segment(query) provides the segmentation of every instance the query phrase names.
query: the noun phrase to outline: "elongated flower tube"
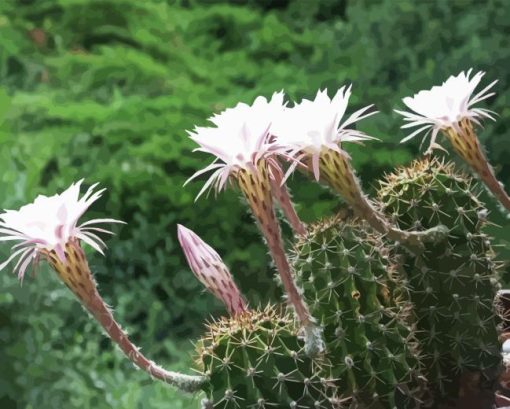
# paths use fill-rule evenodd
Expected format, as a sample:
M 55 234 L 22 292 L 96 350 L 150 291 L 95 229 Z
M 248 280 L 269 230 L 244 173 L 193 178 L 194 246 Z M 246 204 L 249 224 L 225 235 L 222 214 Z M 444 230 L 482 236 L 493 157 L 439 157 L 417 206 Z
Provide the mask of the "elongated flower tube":
M 305 99 L 291 108 L 286 108 L 273 124 L 272 131 L 278 144 L 287 147 L 288 154 L 305 165 L 304 169 L 311 173 L 317 181 L 321 180 L 332 188 L 351 205 L 356 213 L 368 222 L 376 230 L 387 235 L 390 239 L 405 243 L 413 247 L 421 247 L 423 241 L 430 240 L 435 240 L 444 233 L 439 228 L 431 231 L 421 232 L 415 232 L 403 231 L 391 225 L 383 214 L 375 208 L 373 204 L 363 192 L 359 182 L 350 163 L 350 156 L 340 147 L 343 142 L 360 142 L 376 139 L 360 131 L 350 128 L 353 124 L 376 113 L 371 109 L 372 105 L 363 108 L 350 115 L 346 120 L 342 121 L 351 93 L 351 87 L 341 87 L 332 99 L 327 95 L 327 90 L 319 91 L 313 101 Z
M 234 316 L 246 312 L 247 308 L 244 298 L 236 285 L 230 272 L 216 251 L 191 230 L 179 224 L 178 227 L 178 239 L 191 269 L 200 282 L 214 295 L 225 304 L 230 315 Z
M 81 246 L 81 242 L 87 243 L 94 249 L 102 253 L 105 245 L 96 233 L 113 234 L 99 225 L 106 223 L 123 223 L 113 219 L 93 219 L 78 225 L 78 221 L 92 204 L 101 197 L 104 190 L 93 191 L 98 184 L 92 185 L 83 196 L 79 198 L 81 180 L 59 194 L 50 197 L 39 195 L 33 203 L 24 206 L 17 210 L 7 210 L 0 215 L 0 241 L 13 241 L 18 243 L 13 246 L 11 256 L 0 266 L 0 270 L 17 258 L 17 262 L 14 269 L 21 281 L 30 263 L 37 264 L 42 259 L 47 261 L 60 278 L 104 329 L 108 335 L 134 364 L 156 378 L 189 392 L 198 390 L 204 381 L 203 377 L 186 375 L 165 370 L 145 357 L 131 341 L 114 318 L 111 311 L 102 299 Z
M 290 194 L 285 183 L 285 177 L 280 167 L 270 167 L 270 179 L 272 191 L 283 212 L 293 231 L 297 235 L 305 235 L 307 231 L 304 223 L 300 219 L 293 205 Z
M 240 102 L 236 107 L 226 110 L 210 119 L 217 127 L 196 127 L 190 136 L 200 147 L 195 150 L 215 155 L 216 159 L 210 165 L 194 174 L 187 182 L 209 171 L 214 171 L 200 192 L 199 197 L 207 188 L 212 187 L 217 191 L 222 190 L 230 180 L 238 185 L 252 211 L 267 242 L 268 247 L 279 273 L 289 301 L 294 308 L 297 316 L 303 327 L 307 336 L 309 353 L 315 353 L 323 348 L 318 330 L 301 293 L 296 286 L 293 274 L 285 253 L 279 225 L 275 215 L 270 176 L 279 165 L 275 155 L 279 154 L 290 159 L 286 153 L 286 149 L 280 147 L 271 136 L 271 124 L 284 108 L 283 93 L 274 93 L 270 102 L 259 96 L 251 106 Z
M 404 103 L 412 112 L 396 110 L 396 112 L 404 116 L 406 123 L 402 128 L 418 128 L 409 135 L 403 138 L 401 142 L 406 142 L 421 134 L 425 134 L 425 139 L 430 133 L 430 142 L 426 154 L 431 154 L 434 149 L 444 149 L 436 141 L 440 130 L 446 136 L 455 151 L 472 169 L 481 179 L 489 190 L 506 209 L 510 211 L 510 198 L 502 186 L 497 180 L 493 170 L 487 160 L 474 129 L 474 125 L 481 125 L 481 120 L 488 118 L 494 120 L 493 112 L 483 108 L 474 107 L 478 103 L 491 97 L 496 94 L 491 90 L 498 80 L 492 82 L 474 95 L 475 90 L 483 77 L 485 73 L 481 71 L 471 77 L 472 68 L 466 72 L 462 72 L 456 76 L 451 76 L 440 86 L 435 86 L 428 90 L 423 90 L 411 97 L 403 98 Z

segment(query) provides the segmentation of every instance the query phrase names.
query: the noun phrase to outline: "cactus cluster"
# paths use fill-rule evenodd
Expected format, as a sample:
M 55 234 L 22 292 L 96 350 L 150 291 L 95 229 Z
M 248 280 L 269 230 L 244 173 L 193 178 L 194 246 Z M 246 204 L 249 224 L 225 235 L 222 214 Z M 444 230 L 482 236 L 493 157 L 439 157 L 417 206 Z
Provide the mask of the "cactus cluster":
M 480 388 L 491 388 L 496 378 L 501 359 L 497 328 L 500 321 L 493 304 L 499 287 L 498 266 L 491 244 L 491 239 L 484 230 L 487 223 L 488 211 L 476 196 L 479 191 L 470 177 L 455 170 L 452 163 L 445 163 L 438 160 L 422 160 L 388 175 L 379 191 L 379 198 L 385 210 L 401 228 L 426 228 L 439 224 L 447 226 L 449 230 L 448 239 L 438 243 L 427 243 L 424 253 L 413 255 L 401 248 L 402 264 L 406 274 L 418 330 L 417 334 L 423 353 L 428 378 L 436 394 L 442 399 L 459 397 L 463 379 L 471 373 L 471 377 L 481 383 Z
M 208 382 L 203 386 L 207 397 L 201 402 L 204 408 L 220 407 L 228 409 L 245 408 L 300 408 L 321 409 L 332 408 L 333 383 L 327 375 L 332 367 L 324 357 L 310 358 L 304 353 L 304 344 L 298 336 L 298 328 L 293 317 L 269 306 L 262 310 L 252 310 L 231 318 L 223 318 L 208 325 L 206 333 L 197 344 L 198 357 L 197 366 L 208 378 Z
M 213 162 L 190 178 L 213 172 L 198 195 L 211 187 L 218 191 L 230 185 L 240 188 L 263 235 L 281 281 L 288 309 L 283 305 L 253 308 L 234 282 L 238 277 L 225 266 L 219 254 L 192 231 L 178 225 L 178 238 L 193 273 L 209 291 L 224 303 L 230 315 L 208 324 L 205 335 L 196 343 L 195 377 L 165 370 L 144 356 L 123 331 L 99 293 L 81 247 L 83 242 L 101 252 L 104 244 L 96 233 L 109 233 L 97 224 L 119 221 L 112 219 L 96 219 L 78 225 L 78 220 L 101 194 L 92 187 L 79 199 L 80 181 L 58 196 L 37 198 L 32 204 L 0 214 L 0 241 L 18 241 L 0 270 L 17 257 L 15 269 L 21 279 L 30 264 L 45 259 L 131 361 L 152 376 L 187 392 L 201 392 L 203 409 L 381 409 L 456 408 L 491 409 L 494 403 L 494 388 L 502 363 L 499 338 L 500 316 L 493 303 L 500 284 L 496 254 L 485 230 L 490 215 L 477 196 L 478 188 L 471 178 L 455 169 L 455 165 L 434 159 L 419 160 L 387 176 L 382 182 L 376 200 L 368 198 L 362 190 L 343 143 L 375 139 L 349 126 L 375 113 L 368 105 L 342 121 L 352 88 L 343 86 L 332 99 L 322 90 L 313 101 L 305 100 L 288 108 L 283 92 L 275 93 L 270 101 L 260 96 L 251 106 L 243 103 L 210 118 L 215 127 L 198 127 L 189 135 L 199 146 L 198 150 L 216 156 Z M 431 149 L 438 147 L 435 140 L 441 130 L 455 140 L 455 146 L 472 158 L 475 135 L 471 122 L 487 115 L 486 110 L 470 107 L 482 99 L 491 85 L 471 99 L 461 94 L 457 105 L 452 103 L 448 84 L 462 82 L 472 91 L 482 77 L 462 74 L 444 83 L 444 90 L 433 89 L 405 102 L 417 113 L 403 113 L 410 126 L 422 125 L 408 139 L 431 127 Z M 338 215 L 306 226 L 299 220 L 284 181 L 298 167 L 337 190 L 350 207 Z M 510 201 L 481 154 L 469 163 L 496 197 L 510 209 Z M 274 207 L 276 201 L 281 207 L 296 235 L 291 252 L 283 239 Z M 424 101 L 444 98 L 446 92 L 448 110 L 457 107 L 459 112 L 436 116 L 436 110 L 424 109 Z
M 501 366 L 500 344 L 498 338 L 499 317 L 493 302 L 499 288 L 498 265 L 490 238 L 484 231 L 488 216 L 487 210 L 477 196 L 479 189 L 471 178 L 456 170 L 453 164 L 435 160 L 421 160 L 394 172 L 381 181 L 378 206 L 399 229 L 420 231 L 439 225 L 448 227 L 449 235 L 435 242 L 425 242 L 421 251 L 390 241 L 346 209 L 335 216 L 308 226 L 306 234 L 299 236 L 292 251 L 291 259 L 297 282 L 312 315 L 322 329 L 325 348 L 321 364 L 312 364 L 317 358 L 306 358 L 308 372 L 289 364 L 299 344 L 298 328 L 281 326 L 282 317 L 275 318 L 263 328 L 246 317 L 225 319 L 209 328 L 207 337 L 201 340 L 199 349 L 204 374 L 211 377 L 205 388 L 211 408 L 230 397 L 233 407 L 253 407 L 248 405 L 234 406 L 245 399 L 257 407 L 255 402 L 273 402 L 275 407 L 337 407 L 368 408 L 471 407 L 490 408 L 494 402 L 493 388 Z M 315 396 L 292 395 L 287 389 L 274 396 L 279 374 L 282 380 L 285 374 L 275 362 L 261 369 L 267 385 L 254 383 L 250 376 L 253 361 L 262 361 L 267 349 L 267 336 L 255 335 L 257 331 L 287 334 L 285 345 L 295 344 L 295 349 L 280 357 L 296 375 L 293 385 L 303 389 L 305 380 L 317 379 Z M 247 339 L 258 339 L 251 358 L 240 346 Z M 253 313 L 257 320 L 268 315 Z M 272 338 L 281 344 L 282 335 Z M 225 358 L 231 366 L 225 370 Z
M 339 215 L 311 227 L 308 235 L 301 238 L 295 247 L 294 266 L 306 300 L 311 307 L 312 313 L 323 327 L 328 356 L 332 364 L 332 373 L 339 391 L 351 397 L 354 403 L 368 405 L 376 402 L 387 408 L 402 408 L 415 407 L 419 396 L 421 364 L 412 322 L 409 318 L 411 306 L 409 302 L 408 290 L 403 279 L 399 275 L 395 259 L 380 237 L 371 233 L 368 226 L 360 220 Z
M 207 396 L 204 407 L 353 408 L 409 409 L 422 407 L 443 408 L 491 408 L 494 401 L 493 388 L 501 367 L 500 344 L 498 338 L 499 316 L 493 302 L 499 288 L 498 265 L 490 238 L 484 231 L 488 216 L 487 210 L 477 196 L 479 189 L 471 178 L 456 170 L 453 164 L 435 160 L 422 160 L 397 170 L 381 181 L 377 205 L 399 229 L 425 230 L 440 224 L 448 227 L 449 235 L 436 242 L 426 242 L 420 252 L 389 240 L 345 208 L 337 215 L 307 226 L 306 234 L 298 236 L 290 257 L 297 283 L 312 315 L 322 329 L 325 351 L 320 357 L 306 357 L 298 326 L 286 315 L 278 314 L 272 308 L 223 319 L 209 326 L 206 335 L 198 344 L 199 368 L 208 379 L 204 386 Z M 274 345 L 283 352 L 267 357 Z

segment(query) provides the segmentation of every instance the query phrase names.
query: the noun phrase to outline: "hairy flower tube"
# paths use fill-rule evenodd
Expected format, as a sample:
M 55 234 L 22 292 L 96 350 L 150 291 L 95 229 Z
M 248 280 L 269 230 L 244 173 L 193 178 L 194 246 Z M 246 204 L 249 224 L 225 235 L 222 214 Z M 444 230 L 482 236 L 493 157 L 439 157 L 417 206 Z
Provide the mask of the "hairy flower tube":
M 308 346 L 311 354 L 322 349 L 319 332 L 300 291 L 296 286 L 293 274 L 285 253 L 279 225 L 275 214 L 271 184 L 271 179 L 279 165 L 276 155 L 291 158 L 287 155 L 286 150 L 277 144 L 271 134 L 271 125 L 282 112 L 284 108 L 284 96 L 282 92 L 273 94 L 270 101 L 263 97 L 258 97 L 252 105 L 241 103 L 214 116 L 210 119 L 216 127 L 196 127 L 189 137 L 200 146 L 196 150 L 214 155 L 216 159 L 207 167 L 195 173 L 188 181 L 209 171 L 213 172 L 198 195 L 200 196 L 209 186 L 218 191 L 223 189 L 229 181 L 238 185 L 252 211 L 267 242 L 268 247 L 280 276 L 289 301 L 294 308 L 297 316 L 302 325 L 309 340 Z
M 200 282 L 214 295 L 225 304 L 230 315 L 234 316 L 243 313 L 247 311 L 247 305 L 230 272 L 216 251 L 191 230 L 179 224 L 178 227 L 178 239 L 191 269 Z
M 300 219 L 293 205 L 289 191 L 286 186 L 285 182 L 286 178 L 280 166 L 276 167 L 272 165 L 269 170 L 271 175 L 270 179 L 272 190 L 272 192 L 291 227 L 296 235 L 305 235 L 307 231 L 304 223 Z
M 328 97 L 327 90 L 319 90 L 314 100 L 304 99 L 290 108 L 285 108 L 282 114 L 277 119 L 271 129 L 278 144 L 287 148 L 287 154 L 304 165 L 305 169 L 312 174 L 317 181 L 321 180 L 332 188 L 351 205 L 358 215 L 369 222 L 372 227 L 392 239 L 419 248 L 424 240 L 436 240 L 439 229 L 423 232 L 415 232 L 403 231 L 391 225 L 383 214 L 377 210 L 369 199 L 363 192 L 359 182 L 350 163 L 350 157 L 342 147 L 343 142 L 360 142 L 376 139 L 360 131 L 350 128 L 353 124 L 376 113 L 371 105 L 358 110 L 342 121 L 346 110 L 351 93 L 351 87 L 343 87 L 339 89 L 333 98 Z
M 1 270 L 17 257 L 17 262 L 14 268 L 21 280 L 31 262 L 36 264 L 42 259 L 47 261 L 60 278 L 104 329 L 107 334 L 122 350 L 127 357 L 137 366 L 156 378 L 189 392 L 197 390 L 204 381 L 202 377 L 185 375 L 163 369 L 145 357 L 136 346 L 132 344 L 127 335 L 115 320 L 110 309 L 99 294 L 96 283 L 90 270 L 81 242 L 87 243 L 94 249 L 102 253 L 102 247 L 106 246 L 96 233 L 112 233 L 99 226 L 105 223 L 124 223 L 114 219 L 98 219 L 90 220 L 78 225 L 78 221 L 92 204 L 100 198 L 103 190 L 94 191 L 97 184 L 90 187 L 83 196 L 79 198 L 81 180 L 60 194 L 49 197 L 40 195 L 30 204 L 24 206 L 17 210 L 7 210 L 0 215 L 0 241 L 10 241 L 19 242 L 12 247 L 12 255 L 0 266 Z
M 493 112 L 483 108 L 474 107 L 478 103 L 491 97 L 496 94 L 491 89 L 497 82 L 497 80 L 492 82 L 480 91 L 474 94 L 477 87 L 485 73 L 481 71 L 471 77 L 472 68 L 466 72 L 462 72 L 456 76 L 450 76 L 442 85 L 433 87 L 429 90 L 423 90 L 411 97 L 407 97 L 402 100 L 411 111 L 395 111 L 403 116 L 407 123 L 401 128 L 418 128 L 409 135 L 403 138 L 401 142 L 409 141 L 420 134 L 425 133 L 425 138 L 430 134 L 430 142 L 426 154 L 432 153 L 433 149 L 444 149 L 435 141 L 440 131 L 445 135 L 458 155 L 468 164 L 505 208 L 510 211 L 510 198 L 496 178 L 493 170 L 486 158 L 474 129 L 474 125 L 481 125 L 481 120 L 486 118 L 494 120 Z

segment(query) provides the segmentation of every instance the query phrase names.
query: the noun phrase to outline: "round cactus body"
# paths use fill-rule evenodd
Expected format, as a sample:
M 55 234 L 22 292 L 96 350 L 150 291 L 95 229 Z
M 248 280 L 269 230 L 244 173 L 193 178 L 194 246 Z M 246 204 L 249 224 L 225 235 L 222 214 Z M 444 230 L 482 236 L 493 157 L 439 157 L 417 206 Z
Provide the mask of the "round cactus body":
M 303 343 L 297 335 L 297 327 L 292 317 L 278 312 L 274 307 L 268 307 L 261 311 L 251 310 L 232 318 L 224 318 L 209 325 L 206 335 L 198 342 L 198 367 L 208 377 L 208 381 L 204 386 L 206 397 L 203 402 L 204 408 L 223 408 L 227 409 L 254 408 L 290 408 L 328 409 L 334 407 L 334 386 L 327 375 L 330 366 L 323 358 L 311 359 L 305 355 Z
M 385 210 L 402 229 L 424 229 L 443 223 L 451 232 L 446 240 L 435 244 L 427 242 L 425 251 L 417 256 L 406 253 L 402 247 L 403 265 L 408 277 L 418 330 L 418 336 L 424 356 L 426 375 L 431 383 L 437 404 L 450 400 L 459 407 L 491 408 L 492 401 L 491 387 L 496 378 L 501 361 L 497 327 L 500 321 L 494 307 L 494 298 L 499 287 L 496 262 L 489 238 L 484 232 L 488 212 L 477 197 L 478 188 L 469 177 L 455 171 L 453 164 L 445 164 L 437 160 L 415 161 L 410 167 L 401 169 L 386 177 L 379 192 L 379 197 Z M 475 397 L 473 390 L 478 391 Z
M 309 228 L 310 232 L 295 245 L 294 266 L 306 300 L 310 307 L 313 315 L 323 327 L 327 355 L 332 365 L 332 373 L 337 390 L 352 398 L 349 407 L 404 408 L 416 408 L 421 394 L 420 364 L 413 329 L 408 320 L 410 306 L 405 282 L 400 279 L 392 263 L 392 257 L 380 239 L 370 233 L 370 229 L 366 223 L 338 216 Z

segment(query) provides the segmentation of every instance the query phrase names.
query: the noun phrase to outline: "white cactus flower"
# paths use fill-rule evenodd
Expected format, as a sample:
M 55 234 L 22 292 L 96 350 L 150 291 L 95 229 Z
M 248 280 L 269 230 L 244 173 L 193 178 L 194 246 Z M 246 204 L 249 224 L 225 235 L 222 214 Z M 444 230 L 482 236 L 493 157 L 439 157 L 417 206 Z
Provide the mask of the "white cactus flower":
M 224 189 L 230 176 L 235 174 L 238 170 L 245 169 L 256 173 L 259 160 L 264 159 L 269 162 L 275 161 L 275 154 L 286 155 L 285 149 L 279 147 L 271 136 L 271 128 L 274 121 L 281 113 L 285 105 L 283 92 L 274 93 L 270 101 L 264 97 L 258 96 L 252 105 L 241 103 L 209 118 L 216 127 L 197 127 L 189 133 L 191 139 L 200 146 L 194 150 L 213 154 L 216 158 L 210 165 L 195 173 L 185 184 L 206 172 L 214 171 L 199 193 L 197 199 L 209 188 L 213 187 L 217 191 Z
M 18 259 L 14 271 L 18 273 L 18 277 L 22 279 L 28 267 L 32 261 L 37 262 L 41 254 L 47 254 L 54 251 L 63 263 L 66 259 L 65 252 L 66 244 L 73 239 L 82 240 L 103 255 L 102 247 L 106 247 L 103 241 L 95 233 L 112 233 L 96 225 L 104 223 L 124 223 L 114 219 L 98 219 L 90 220 L 78 225 L 78 221 L 92 204 L 100 198 L 105 189 L 94 191 L 97 184 L 92 185 L 83 196 L 79 198 L 80 187 L 83 180 L 79 180 L 62 193 L 49 197 L 40 194 L 33 202 L 22 207 L 18 210 L 6 210 L 0 214 L 0 241 L 15 241 L 20 242 L 12 247 L 12 253 L 8 259 L 0 265 L 0 270 L 4 269 L 13 259 Z
M 405 143 L 425 131 L 425 139 L 431 132 L 431 139 L 427 154 L 435 148 L 443 149 L 436 142 L 439 131 L 453 128 L 456 132 L 461 133 L 459 126 L 464 119 L 480 124 L 480 119 L 487 118 L 494 120 L 493 112 L 483 108 L 477 108 L 473 106 L 494 95 L 491 89 L 497 82 L 496 80 L 474 95 L 475 90 L 485 73 L 480 71 L 470 78 L 472 69 L 462 72 L 456 76 L 450 76 L 441 86 L 434 86 L 429 90 L 423 90 L 411 97 L 404 98 L 403 102 L 411 111 L 394 110 L 402 116 L 407 123 L 401 127 L 405 129 L 419 127 L 400 141 Z
M 367 106 L 350 115 L 347 119 L 343 120 L 348 104 L 351 93 L 351 86 L 343 86 L 338 90 L 333 98 L 328 97 L 327 89 L 318 91 L 314 100 L 303 99 L 300 103 L 296 103 L 293 107 L 286 107 L 273 125 L 272 132 L 275 136 L 278 145 L 285 146 L 293 157 L 297 155 L 298 159 L 303 155 L 311 155 L 313 172 L 316 179 L 319 180 L 320 173 L 319 166 L 319 157 L 324 150 L 330 149 L 342 153 L 341 142 L 360 142 L 366 140 L 377 139 L 351 127 L 353 124 L 378 112 L 370 110 L 374 105 Z

